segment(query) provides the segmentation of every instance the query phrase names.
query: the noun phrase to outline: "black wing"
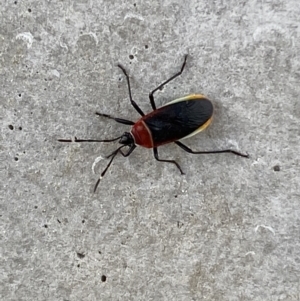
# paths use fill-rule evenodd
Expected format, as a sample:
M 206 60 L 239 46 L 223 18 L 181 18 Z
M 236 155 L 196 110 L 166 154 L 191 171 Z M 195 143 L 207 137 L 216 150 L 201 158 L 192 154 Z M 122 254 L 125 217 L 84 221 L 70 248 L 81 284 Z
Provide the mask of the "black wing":
M 176 102 L 162 107 L 151 113 L 145 116 L 144 121 L 151 132 L 154 145 L 158 146 L 163 144 L 182 139 L 200 128 L 212 117 L 213 109 L 211 101 L 205 98 L 201 98 L 199 99 L 195 99 Z

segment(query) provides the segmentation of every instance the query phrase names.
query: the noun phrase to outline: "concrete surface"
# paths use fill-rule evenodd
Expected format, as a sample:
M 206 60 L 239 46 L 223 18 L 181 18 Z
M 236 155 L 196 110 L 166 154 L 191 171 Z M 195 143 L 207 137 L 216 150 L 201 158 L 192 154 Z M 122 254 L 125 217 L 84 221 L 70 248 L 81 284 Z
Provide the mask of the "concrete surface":
M 1 146 L 1 241 L 0 300 L 296 300 L 300 300 L 300 191 L 299 187 L 300 71 L 299 0 L 250 1 L 73 1 L 17 1 L 2 2 L 0 14 Z M 99 186 L 97 193 L 93 194 L 94 184 L 107 163 L 106 158 L 94 164 L 96 159 L 110 153 L 118 144 L 58 143 L 57 138 L 114 138 L 130 128 L 96 116 L 95 110 L 135 120 L 139 117 L 129 103 L 126 82 L 116 63 L 122 63 L 130 75 L 134 100 L 147 112 L 151 111 L 148 92 L 180 69 L 185 52 L 190 55 L 183 75 L 156 94 L 157 105 L 161 105 L 174 98 L 192 93 L 203 93 L 213 100 L 216 108 L 214 122 L 207 131 L 187 140 L 187 145 L 198 150 L 233 148 L 250 154 L 251 158 L 246 159 L 227 154 L 200 156 L 189 155 L 173 144 L 159 149 L 161 158 L 175 158 L 187 174 L 182 177 L 173 165 L 155 162 L 151 150 L 138 148 L 127 158 L 118 156 Z

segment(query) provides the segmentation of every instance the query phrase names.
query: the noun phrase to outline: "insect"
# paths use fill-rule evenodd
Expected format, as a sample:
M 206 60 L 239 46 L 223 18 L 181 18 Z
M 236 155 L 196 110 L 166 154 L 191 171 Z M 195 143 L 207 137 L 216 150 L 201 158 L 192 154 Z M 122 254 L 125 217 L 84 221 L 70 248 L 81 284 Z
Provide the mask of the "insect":
M 128 74 L 122 65 L 118 65 L 126 77 L 130 102 L 133 107 L 142 117 L 135 122 L 121 118 L 117 118 L 110 115 L 96 112 L 97 115 L 103 117 L 114 120 L 119 123 L 132 126 L 130 132 L 125 132 L 120 136 L 116 138 L 99 140 L 87 139 L 59 139 L 60 142 L 112 142 L 118 140 L 121 146 L 106 157 L 111 159 L 97 181 L 94 188 L 94 193 L 100 182 L 118 153 L 125 157 L 129 156 L 137 146 L 153 149 L 154 156 L 157 161 L 174 164 L 179 170 L 182 175 L 184 173 L 179 164 L 174 160 L 160 159 L 157 148 L 162 145 L 173 142 L 186 152 L 193 154 L 204 154 L 231 153 L 243 157 L 248 158 L 248 154 L 244 154 L 234 150 L 229 149 L 206 151 L 195 151 L 183 144 L 180 140 L 190 137 L 206 129 L 211 124 L 213 113 L 213 107 L 212 102 L 203 95 L 199 94 L 193 94 L 174 100 L 157 109 L 154 99 L 154 93 L 163 87 L 172 80 L 181 75 L 186 65 L 187 55 L 185 55 L 180 71 L 151 91 L 149 95 L 150 103 L 153 111 L 146 115 L 132 98 L 130 82 Z M 128 147 L 127 151 L 123 151 L 123 147 Z

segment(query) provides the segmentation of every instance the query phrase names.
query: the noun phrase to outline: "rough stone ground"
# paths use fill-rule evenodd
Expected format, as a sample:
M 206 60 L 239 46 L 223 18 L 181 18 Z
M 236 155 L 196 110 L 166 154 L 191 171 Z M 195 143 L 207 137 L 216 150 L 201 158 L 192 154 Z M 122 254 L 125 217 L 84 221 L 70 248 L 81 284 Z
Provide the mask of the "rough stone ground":
M 0 9 L 0 84 L 1 143 L 0 282 L 0 300 L 283 300 L 300 300 L 300 206 L 299 197 L 300 71 L 299 0 L 250 1 L 175 1 L 17 1 L 4 1 Z M 233 148 L 250 154 L 250 160 L 227 154 L 200 156 L 189 155 L 173 144 L 160 148 L 161 158 L 175 158 L 187 174 L 182 177 L 173 165 L 155 162 L 151 150 L 139 148 L 128 158 L 117 157 L 95 194 L 92 188 L 108 161 L 104 159 L 93 165 L 98 156 L 106 157 L 118 144 L 58 143 L 57 138 L 112 138 L 123 133 L 128 127 L 94 115 L 95 110 L 136 121 L 139 115 L 130 105 L 124 76 L 116 65 L 121 62 L 130 75 L 134 99 L 145 112 L 151 111 L 148 92 L 179 70 L 186 52 L 190 55 L 183 75 L 156 94 L 157 105 L 190 93 L 203 93 L 213 100 L 215 107 L 214 123 L 207 131 L 187 140 L 186 145 L 198 150 Z

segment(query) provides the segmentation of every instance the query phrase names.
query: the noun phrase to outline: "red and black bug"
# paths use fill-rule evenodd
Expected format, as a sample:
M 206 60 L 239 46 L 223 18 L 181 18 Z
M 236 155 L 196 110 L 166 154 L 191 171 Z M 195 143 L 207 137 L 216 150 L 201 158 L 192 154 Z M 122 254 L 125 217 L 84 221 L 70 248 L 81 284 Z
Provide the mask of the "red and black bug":
M 102 173 L 94 188 L 95 192 L 102 178 L 110 166 L 115 157 L 119 153 L 125 157 L 129 156 L 138 145 L 147 148 L 153 148 L 154 157 L 157 161 L 171 163 L 175 165 L 183 175 L 184 173 L 179 164 L 174 160 L 159 159 L 157 147 L 169 143 L 173 142 L 185 151 L 192 154 L 202 154 L 231 153 L 239 156 L 248 158 L 248 154 L 243 154 L 232 149 L 205 151 L 194 151 L 178 140 L 181 140 L 193 136 L 208 127 L 212 120 L 213 112 L 213 106 L 211 101 L 201 94 L 192 94 L 182 98 L 176 99 L 157 109 L 154 100 L 154 93 L 163 87 L 182 73 L 186 64 L 187 55 L 185 55 L 183 64 L 180 71 L 164 82 L 152 91 L 149 95 L 150 103 L 152 107 L 153 111 L 147 114 L 145 114 L 132 98 L 129 76 L 124 68 L 120 65 L 117 66 L 123 71 L 127 81 L 130 102 L 137 112 L 142 116 L 139 120 L 135 122 L 125 119 L 113 117 L 110 115 L 96 112 L 97 115 L 115 120 L 116 122 L 132 126 L 130 132 L 126 132 L 117 138 L 100 140 L 84 139 L 76 139 L 72 140 L 66 139 L 59 139 L 60 142 L 112 142 L 118 140 L 122 145 L 106 157 L 111 158 L 108 164 Z M 126 153 L 122 149 L 127 146 L 128 148 Z

